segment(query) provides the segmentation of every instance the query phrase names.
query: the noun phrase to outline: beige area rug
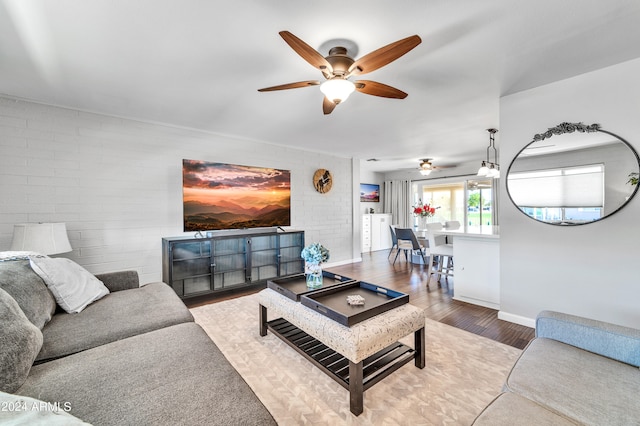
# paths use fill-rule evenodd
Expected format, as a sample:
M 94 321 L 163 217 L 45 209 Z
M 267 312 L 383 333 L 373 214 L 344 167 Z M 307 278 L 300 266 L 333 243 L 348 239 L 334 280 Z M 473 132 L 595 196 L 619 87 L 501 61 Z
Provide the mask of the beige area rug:
M 500 391 L 507 374 L 521 352 L 520 350 L 456 328 L 427 319 L 426 328 L 426 367 L 422 370 L 409 363 L 375 385 L 364 393 L 364 412 L 356 417 L 350 413 L 348 391 L 342 387 L 270 332 L 264 337 L 259 336 L 257 295 L 255 294 L 191 309 L 195 319 L 205 330 L 271 413 L 279 425 L 469 425 L 481 411 Z M 413 348 L 413 334 L 402 341 Z

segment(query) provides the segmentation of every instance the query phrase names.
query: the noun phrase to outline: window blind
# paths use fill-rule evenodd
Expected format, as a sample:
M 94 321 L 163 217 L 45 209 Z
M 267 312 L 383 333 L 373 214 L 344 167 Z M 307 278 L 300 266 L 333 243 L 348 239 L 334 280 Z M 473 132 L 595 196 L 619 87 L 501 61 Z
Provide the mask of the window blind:
M 520 207 L 557 207 L 561 208 L 582 207 L 604 207 L 604 164 L 563 168 L 509 173 L 508 180 L 508 187 L 512 200 Z

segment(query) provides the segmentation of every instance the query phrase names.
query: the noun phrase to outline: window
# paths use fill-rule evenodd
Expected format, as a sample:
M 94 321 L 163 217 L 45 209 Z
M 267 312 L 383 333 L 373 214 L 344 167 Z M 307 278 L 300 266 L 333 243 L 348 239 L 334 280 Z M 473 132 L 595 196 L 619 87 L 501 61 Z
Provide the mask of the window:
M 480 232 L 492 226 L 494 221 L 493 194 L 492 179 L 479 181 L 472 180 L 438 184 L 434 184 L 430 181 L 416 181 L 412 183 L 413 207 L 421 202 L 436 208 L 436 212 L 434 216 L 428 219 L 428 222 L 435 222 L 458 221 L 464 225 L 464 229 L 469 232 Z M 418 229 L 419 223 L 418 218 L 413 217 L 413 226 Z
M 424 204 L 428 204 L 436 208 L 436 212 L 434 216 L 428 219 L 428 222 L 439 222 L 443 223 L 446 221 L 455 220 L 464 221 L 464 183 L 429 185 L 425 182 L 413 182 L 413 206 L 417 205 L 421 202 Z M 414 217 L 414 227 L 418 227 L 418 219 Z
M 480 233 L 486 229 L 491 229 L 494 222 L 493 218 L 494 214 L 493 197 L 493 181 L 490 179 L 481 181 L 471 180 L 467 181 L 467 218 L 465 222 L 467 231 Z

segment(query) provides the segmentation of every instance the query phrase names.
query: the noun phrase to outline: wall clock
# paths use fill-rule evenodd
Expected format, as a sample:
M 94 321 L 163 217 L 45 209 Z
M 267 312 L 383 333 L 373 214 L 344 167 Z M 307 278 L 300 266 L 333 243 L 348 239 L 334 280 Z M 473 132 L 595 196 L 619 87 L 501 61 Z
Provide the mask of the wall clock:
M 325 193 L 329 192 L 332 186 L 333 178 L 330 171 L 325 169 L 319 169 L 315 171 L 313 178 L 313 183 L 316 190 L 321 193 Z

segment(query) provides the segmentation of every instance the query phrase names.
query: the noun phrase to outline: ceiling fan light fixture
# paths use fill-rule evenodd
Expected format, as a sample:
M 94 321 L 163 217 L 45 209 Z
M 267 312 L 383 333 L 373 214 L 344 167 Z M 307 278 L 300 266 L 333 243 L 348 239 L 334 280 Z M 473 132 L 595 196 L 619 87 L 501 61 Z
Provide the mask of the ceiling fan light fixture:
M 408 94 L 396 88 L 370 80 L 359 80 L 354 83 L 346 79 L 352 76 L 356 76 L 369 73 L 389 64 L 410 51 L 422 42 L 421 38 L 417 35 L 413 35 L 379 48 L 356 60 L 352 57 L 357 53 L 357 47 L 354 42 L 335 40 L 323 45 L 323 49 L 328 47 L 329 54 L 325 57 L 315 49 L 289 31 L 279 31 L 280 37 L 303 59 L 316 69 L 320 71 L 327 81 L 321 84 L 316 80 L 301 81 L 258 89 L 259 92 L 266 92 L 300 88 L 319 85 L 324 97 L 322 101 L 322 110 L 325 115 L 330 114 L 338 104 L 346 101 L 350 94 L 356 90 L 363 94 L 385 98 L 402 99 L 406 98 Z
M 431 159 L 422 159 L 420 165 L 420 174 L 424 176 L 428 176 L 433 170 L 433 166 L 431 162 L 429 160 Z
M 346 79 L 337 77 L 328 80 L 324 82 L 320 85 L 320 89 L 323 94 L 330 100 L 336 104 L 346 101 L 350 94 L 355 91 L 355 85 L 350 81 Z

